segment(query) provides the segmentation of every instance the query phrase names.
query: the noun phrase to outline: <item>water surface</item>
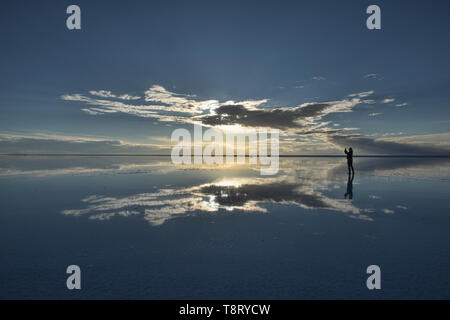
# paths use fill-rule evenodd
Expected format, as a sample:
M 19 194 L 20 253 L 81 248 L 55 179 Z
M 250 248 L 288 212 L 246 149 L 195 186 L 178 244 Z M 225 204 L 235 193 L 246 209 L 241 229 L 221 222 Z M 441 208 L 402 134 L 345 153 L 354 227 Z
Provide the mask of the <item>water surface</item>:
M 281 158 L 279 174 L 262 178 L 258 168 L 246 165 L 210 166 L 175 166 L 165 157 L 90 157 L 0 156 L 0 236 L 1 243 L 0 298 L 56 298 L 215 299 L 418 298 L 450 298 L 450 181 L 449 159 L 373 158 L 355 159 L 356 174 L 352 180 L 348 178 L 344 158 Z M 72 264 L 80 265 L 82 272 L 82 291 L 66 289 L 66 267 Z M 370 291 L 366 288 L 366 267 L 373 264 L 380 265 L 382 273 L 382 289 Z

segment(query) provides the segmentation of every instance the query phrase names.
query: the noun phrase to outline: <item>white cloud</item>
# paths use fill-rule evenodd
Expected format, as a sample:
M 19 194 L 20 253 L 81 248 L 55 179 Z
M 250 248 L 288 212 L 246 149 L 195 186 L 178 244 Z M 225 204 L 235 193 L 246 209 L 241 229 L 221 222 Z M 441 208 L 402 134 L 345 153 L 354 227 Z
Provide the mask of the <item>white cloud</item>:
M 363 77 L 366 79 L 380 80 L 384 79 L 384 77 L 376 73 L 370 73 L 372 74 L 367 74 Z
M 124 100 L 137 100 L 142 98 L 139 96 L 135 96 L 127 94 L 124 94 L 117 97 L 118 98 Z
M 126 94 L 118 96 L 106 90 L 90 91 L 91 94 L 102 97 L 103 99 L 94 98 L 80 94 L 69 94 L 61 96 L 62 100 L 83 102 L 90 106 L 80 109 L 91 115 L 98 115 L 110 113 L 124 113 L 141 117 L 152 118 L 162 122 L 201 123 L 208 125 L 219 125 L 214 117 L 217 117 L 218 111 L 224 108 L 240 108 L 239 113 L 245 113 L 241 119 L 239 114 L 233 121 L 244 126 L 255 126 L 276 127 L 276 119 L 272 121 L 268 118 L 277 116 L 278 120 L 288 123 L 285 127 L 297 128 L 303 131 L 314 130 L 326 131 L 327 122 L 320 121 L 326 114 L 341 112 L 350 112 L 358 104 L 367 102 L 361 99 L 372 95 L 373 91 L 352 94 L 347 98 L 342 100 L 327 102 L 313 102 L 303 104 L 297 107 L 275 108 L 260 108 L 263 104 L 267 103 L 268 99 L 236 101 L 231 100 L 222 102 L 216 99 L 200 100 L 194 95 L 174 93 L 159 85 L 154 85 L 145 92 L 145 104 L 137 105 L 126 102 L 114 100 L 119 98 L 131 100 L 139 97 Z
M 76 101 L 85 103 L 94 107 L 87 107 L 80 109 L 91 115 L 98 115 L 110 113 L 123 113 L 141 117 L 152 118 L 164 122 L 176 122 L 193 123 L 192 116 L 194 115 L 211 113 L 215 109 L 222 105 L 226 104 L 230 105 L 237 104 L 253 109 L 267 102 L 268 99 L 237 101 L 239 102 L 231 101 L 220 102 L 214 99 L 208 100 L 199 100 L 193 95 L 179 94 L 166 90 L 163 86 L 156 85 L 145 91 L 145 98 L 146 104 L 135 105 L 128 102 L 114 100 L 114 99 L 131 100 L 137 100 L 141 97 L 127 94 L 117 96 L 106 90 L 94 91 L 90 91 L 90 94 L 104 99 L 93 98 L 82 94 L 68 94 L 61 96 L 61 99 L 68 101 Z
M 384 114 L 382 113 L 370 113 L 369 116 L 372 117 L 378 116 Z
M 396 100 L 393 98 L 387 98 L 383 100 L 380 102 L 386 104 L 394 102 Z
M 408 105 L 409 104 L 405 102 L 403 103 L 396 104 L 396 107 L 403 107 Z
M 113 98 L 117 97 L 110 91 L 104 90 L 94 91 L 96 90 L 93 90 L 89 91 L 89 93 L 94 96 L 102 97 L 103 98 Z
M 351 97 L 354 97 L 365 98 L 369 96 L 373 95 L 374 91 L 372 90 L 369 91 L 357 93 L 354 93 L 347 96 Z

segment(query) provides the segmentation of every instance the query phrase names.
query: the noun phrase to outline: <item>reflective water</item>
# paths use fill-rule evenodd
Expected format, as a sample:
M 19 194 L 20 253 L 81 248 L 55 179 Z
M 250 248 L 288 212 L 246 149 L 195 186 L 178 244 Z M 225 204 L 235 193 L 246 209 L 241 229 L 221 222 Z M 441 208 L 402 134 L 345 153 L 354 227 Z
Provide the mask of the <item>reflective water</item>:
M 290 299 L 347 298 L 450 298 L 450 159 L 374 158 L 355 158 L 355 177 L 348 178 L 344 158 L 282 158 L 278 176 L 260 177 L 258 167 L 244 165 L 212 166 L 174 166 L 167 157 L 24 157 L 2 156 L 0 160 L 0 298 L 126 298 L 149 299 Z M 82 272 L 82 290 L 69 291 L 66 287 L 66 267 L 72 264 L 80 265 Z M 369 291 L 366 286 L 366 267 L 380 265 L 382 289 Z

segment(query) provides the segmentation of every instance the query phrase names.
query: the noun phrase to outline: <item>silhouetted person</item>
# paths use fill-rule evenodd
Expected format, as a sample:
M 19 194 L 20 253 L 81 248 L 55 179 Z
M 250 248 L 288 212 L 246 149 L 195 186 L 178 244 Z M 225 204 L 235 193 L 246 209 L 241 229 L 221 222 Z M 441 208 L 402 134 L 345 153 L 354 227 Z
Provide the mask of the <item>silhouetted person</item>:
M 348 172 L 350 176 L 350 173 L 354 174 L 353 161 L 353 151 L 351 147 L 350 147 L 348 152 L 346 148 L 344 151 L 347 156 Z
M 353 197 L 353 181 L 354 175 L 350 175 L 350 172 L 348 176 L 347 187 L 347 191 L 344 196 L 345 198 L 349 197 L 349 199 L 352 199 Z

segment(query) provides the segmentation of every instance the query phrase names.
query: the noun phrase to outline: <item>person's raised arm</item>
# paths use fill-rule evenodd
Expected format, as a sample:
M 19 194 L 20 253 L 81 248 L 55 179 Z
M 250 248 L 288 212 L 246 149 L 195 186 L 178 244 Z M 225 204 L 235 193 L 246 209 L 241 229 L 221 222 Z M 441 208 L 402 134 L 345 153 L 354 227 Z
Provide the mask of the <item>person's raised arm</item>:
M 345 153 L 346 155 L 348 153 L 346 147 L 344 151 Z

